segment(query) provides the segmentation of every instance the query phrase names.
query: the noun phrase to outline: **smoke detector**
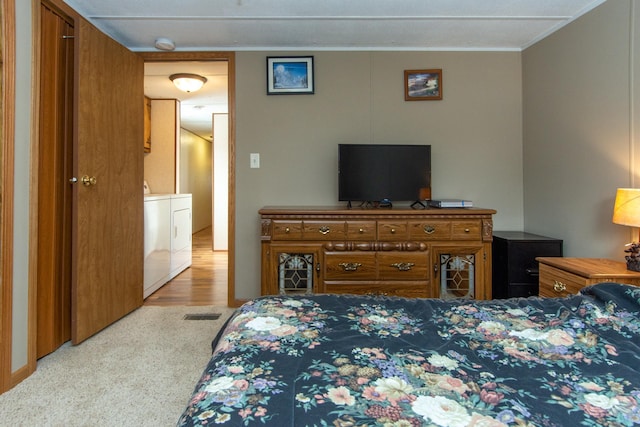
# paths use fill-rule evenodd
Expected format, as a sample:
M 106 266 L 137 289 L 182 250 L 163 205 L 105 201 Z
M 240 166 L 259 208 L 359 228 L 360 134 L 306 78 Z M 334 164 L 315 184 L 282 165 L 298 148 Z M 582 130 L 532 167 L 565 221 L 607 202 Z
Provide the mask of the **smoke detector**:
M 175 44 L 171 39 L 167 38 L 157 38 L 155 42 L 155 47 L 160 50 L 167 51 L 173 51 L 175 48 Z

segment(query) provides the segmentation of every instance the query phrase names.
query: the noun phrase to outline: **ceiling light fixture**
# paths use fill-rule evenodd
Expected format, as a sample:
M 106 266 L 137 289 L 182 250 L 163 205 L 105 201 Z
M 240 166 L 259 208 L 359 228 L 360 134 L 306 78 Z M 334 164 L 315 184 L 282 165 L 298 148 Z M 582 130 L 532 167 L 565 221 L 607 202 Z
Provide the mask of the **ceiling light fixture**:
M 196 74 L 184 73 L 179 73 L 168 76 L 169 78 L 174 84 L 177 88 L 187 93 L 196 91 L 200 89 L 208 80 L 204 77 Z

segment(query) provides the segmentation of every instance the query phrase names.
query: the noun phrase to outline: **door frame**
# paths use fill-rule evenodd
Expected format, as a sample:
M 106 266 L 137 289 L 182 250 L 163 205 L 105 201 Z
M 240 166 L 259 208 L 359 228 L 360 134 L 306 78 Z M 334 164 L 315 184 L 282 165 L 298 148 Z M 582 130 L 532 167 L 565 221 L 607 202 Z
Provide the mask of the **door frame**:
M 194 61 L 227 61 L 228 67 L 228 124 L 229 128 L 228 147 L 229 176 L 228 191 L 228 267 L 227 298 L 228 307 L 237 307 L 246 301 L 236 300 L 235 295 L 235 180 L 235 140 L 236 136 L 235 117 L 235 52 L 199 52 L 135 52 L 147 62 L 171 62 Z
M 15 97 L 15 61 L 16 27 L 15 0 L 3 0 L 0 4 L 1 31 L 0 64 L 0 86 L 2 90 L 0 102 L 0 111 L 2 115 L 0 126 L 0 161 L 2 168 L 0 179 L 0 194 L 2 202 L 0 206 L 0 241 L 4 243 L 0 247 L 0 358 L 0 394 L 12 387 L 15 382 L 12 376 L 12 342 L 13 284 L 13 238 L 14 224 L 13 220 L 15 124 L 15 109 L 13 108 Z

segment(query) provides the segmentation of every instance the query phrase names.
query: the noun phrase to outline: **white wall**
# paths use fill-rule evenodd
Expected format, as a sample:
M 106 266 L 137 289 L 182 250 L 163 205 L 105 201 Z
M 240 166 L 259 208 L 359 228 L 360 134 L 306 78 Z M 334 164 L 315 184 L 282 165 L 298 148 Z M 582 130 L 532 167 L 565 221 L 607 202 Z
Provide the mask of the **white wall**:
M 179 176 L 180 186 L 180 193 L 184 193 L 192 194 L 192 232 L 195 233 L 213 225 L 212 224 L 212 143 L 206 140 L 185 129 L 180 129 L 180 172 Z
M 213 249 L 223 251 L 228 250 L 228 216 L 229 194 L 228 190 L 229 182 L 228 176 L 229 172 L 229 154 L 228 146 L 229 142 L 228 131 L 229 114 L 213 114 L 213 172 L 214 176 L 213 181 L 214 188 L 213 197 Z
M 637 239 L 637 229 L 632 236 L 630 228 L 612 224 L 611 220 L 616 187 L 639 186 L 640 144 L 638 140 L 640 106 L 639 101 L 638 59 L 640 55 L 640 31 L 637 6 L 633 10 L 633 0 L 618 0 L 607 2 L 523 52 L 524 144 L 524 216 L 526 230 L 563 239 L 565 256 L 600 257 L 624 260 L 623 245 L 632 239 Z
M 432 189 L 434 198 L 455 197 L 472 199 L 477 206 L 497 209 L 494 229 L 517 230 L 523 228 L 522 112 L 521 54 L 517 52 L 315 52 L 315 95 L 266 96 L 265 75 L 266 56 L 286 55 L 288 52 L 237 52 L 236 57 L 236 176 L 236 298 L 257 297 L 260 287 L 260 225 L 258 209 L 265 205 L 337 205 L 337 143 L 344 142 L 423 143 L 432 145 Z M 443 68 L 443 101 L 404 102 L 404 69 Z M 261 169 L 249 169 L 249 153 L 261 153 Z

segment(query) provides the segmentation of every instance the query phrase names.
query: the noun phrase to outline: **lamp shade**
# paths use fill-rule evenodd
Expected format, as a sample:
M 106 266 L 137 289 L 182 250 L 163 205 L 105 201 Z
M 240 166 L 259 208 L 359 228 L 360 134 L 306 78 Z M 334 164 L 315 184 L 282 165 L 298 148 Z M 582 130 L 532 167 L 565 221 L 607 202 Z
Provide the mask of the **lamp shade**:
M 177 88 L 185 92 L 193 92 L 198 90 L 208 81 L 205 77 L 195 74 L 185 73 L 171 74 L 169 78 L 174 84 Z
M 635 227 L 640 227 L 640 189 L 630 188 L 619 188 L 617 190 L 613 213 L 612 223 Z

